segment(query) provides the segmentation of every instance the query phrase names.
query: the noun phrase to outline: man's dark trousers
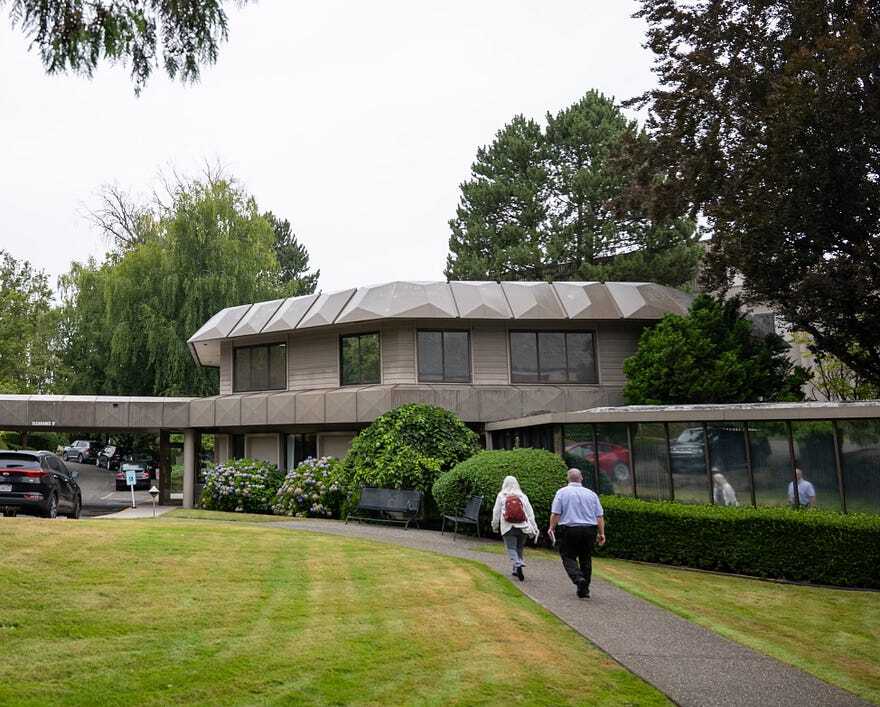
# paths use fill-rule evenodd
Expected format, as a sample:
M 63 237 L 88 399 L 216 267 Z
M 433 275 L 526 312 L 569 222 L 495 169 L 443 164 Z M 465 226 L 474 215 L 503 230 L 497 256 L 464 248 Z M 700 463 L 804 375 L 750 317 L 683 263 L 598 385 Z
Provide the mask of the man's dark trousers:
M 559 543 L 559 549 L 564 569 L 574 584 L 579 586 L 582 581 L 588 589 L 591 580 L 592 568 L 591 555 L 597 536 L 597 526 L 593 525 L 565 526 L 561 525 L 556 527 Z

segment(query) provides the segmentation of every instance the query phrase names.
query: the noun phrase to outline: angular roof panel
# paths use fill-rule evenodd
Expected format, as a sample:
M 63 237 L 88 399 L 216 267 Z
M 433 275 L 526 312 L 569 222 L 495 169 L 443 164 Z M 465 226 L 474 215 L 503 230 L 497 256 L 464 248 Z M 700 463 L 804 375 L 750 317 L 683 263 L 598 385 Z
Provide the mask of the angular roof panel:
M 296 328 L 301 329 L 333 324 L 340 313 L 357 290 L 353 288 L 333 293 L 321 293 Z
M 204 341 L 226 338 L 232 330 L 253 305 L 247 304 L 223 309 L 212 317 L 188 340 L 189 342 Z
M 513 315 L 500 284 L 496 282 L 470 281 L 454 281 L 449 283 L 453 295 L 461 318 L 488 319 L 511 319 Z
M 317 293 L 302 296 L 287 298 L 265 325 L 261 333 L 283 332 L 295 329 L 309 309 L 318 297 Z
M 394 282 L 386 284 L 359 288 L 336 319 L 336 323 L 346 323 L 387 318 L 457 318 L 457 309 L 448 284 L 441 282 Z
M 566 319 L 566 314 L 551 284 L 544 282 L 502 282 L 501 285 L 516 319 Z
M 261 332 L 263 328 L 285 300 L 281 299 L 254 304 L 228 335 L 232 337 L 257 334 Z
M 669 294 L 670 288 L 652 283 L 617 283 L 608 282 L 606 286 L 625 319 L 646 319 L 650 320 L 659 319 L 669 313 L 682 314 L 687 313 L 687 294 L 675 291 L 675 297 Z
M 622 315 L 605 285 L 598 282 L 557 282 L 553 285 L 569 319 L 584 319 L 597 320 L 620 319 Z

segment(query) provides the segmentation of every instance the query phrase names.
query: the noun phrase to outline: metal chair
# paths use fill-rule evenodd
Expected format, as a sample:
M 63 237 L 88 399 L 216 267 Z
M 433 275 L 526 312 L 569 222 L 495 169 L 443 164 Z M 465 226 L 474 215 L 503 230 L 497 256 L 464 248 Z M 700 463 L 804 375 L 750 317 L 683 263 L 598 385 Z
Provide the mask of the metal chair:
M 483 496 L 471 496 L 466 504 L 461 516 L 456 516 L 444 515 L 441 527 L 441 534 L 445 533 L 445 524 L 448 520 L 454 524 L 453 542 L 459 525 L 471 525 L 475 526 L 477 537 L 480 538 L 479 527 L 479 513 L 483 500 Z

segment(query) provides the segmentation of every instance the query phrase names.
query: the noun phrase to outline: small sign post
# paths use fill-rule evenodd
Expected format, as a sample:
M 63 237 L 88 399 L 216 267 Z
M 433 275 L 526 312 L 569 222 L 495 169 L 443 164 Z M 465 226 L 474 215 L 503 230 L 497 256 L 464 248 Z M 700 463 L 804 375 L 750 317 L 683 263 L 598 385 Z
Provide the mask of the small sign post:
M 134 491 L 136 483 L 136 471 L 132 469 L 125 470 L 126 480 L 126 484 L 130 487 L 131 495 L 131 507 L 136 508 L 135 498 Z

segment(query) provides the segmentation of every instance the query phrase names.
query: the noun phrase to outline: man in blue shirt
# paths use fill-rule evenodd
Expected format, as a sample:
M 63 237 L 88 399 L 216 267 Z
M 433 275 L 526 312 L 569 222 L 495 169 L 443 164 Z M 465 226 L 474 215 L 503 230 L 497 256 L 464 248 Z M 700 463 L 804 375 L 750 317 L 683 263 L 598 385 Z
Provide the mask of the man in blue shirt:
M 593 491 L 583 486 L 581 472 L 576 469 L 568 469 L 568 485 L 557 491 L 551 506 L 550 524 L 548 533 L 555 542 L 557 533 L 560 553 L 565 570 L 577 588 L 577 596 L 581 598 L 590 598 L 589 589 L 592 569 L 591 556 L 594 544 L 605 545 L 604 512 L 598 497 Z

